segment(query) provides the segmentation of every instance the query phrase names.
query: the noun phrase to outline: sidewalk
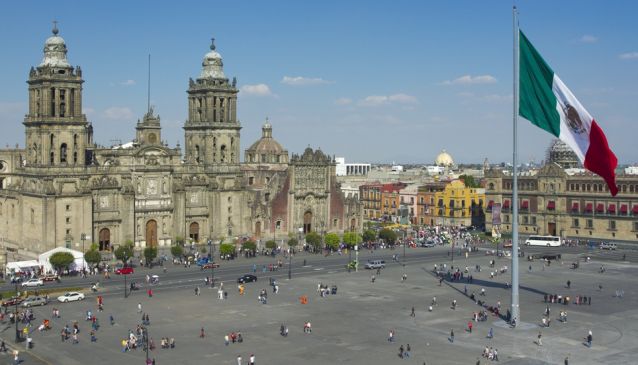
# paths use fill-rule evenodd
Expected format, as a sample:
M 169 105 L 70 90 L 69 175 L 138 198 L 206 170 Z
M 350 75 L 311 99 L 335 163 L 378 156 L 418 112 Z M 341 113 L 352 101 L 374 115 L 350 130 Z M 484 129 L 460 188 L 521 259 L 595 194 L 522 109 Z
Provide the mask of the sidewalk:
M 5 353 L 0 352 L 0 364 L 3 365 L 7 364 L 10 365 L 14 365 L 13 356 L 13 352 L 16 348 L 19 352 L 20 364 L 33 364 L 50 365 L 50 363 L 40 358 L 33 354 L 29 351 L 25 351 L 25 343 L 23 342 L 16 344 L 13 339 L 11 341 L 7 341 L 3 336 L 0 340 L 4 340 L 8 351 Z M 34 346 L 38 346 L 37 345 L 34 341 Z

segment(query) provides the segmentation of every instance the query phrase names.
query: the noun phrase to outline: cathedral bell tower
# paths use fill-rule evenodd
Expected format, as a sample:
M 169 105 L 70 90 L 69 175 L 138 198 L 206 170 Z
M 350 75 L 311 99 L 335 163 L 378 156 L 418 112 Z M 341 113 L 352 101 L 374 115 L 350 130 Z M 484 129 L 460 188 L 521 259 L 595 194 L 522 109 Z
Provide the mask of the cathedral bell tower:
M 217 52 L 213 37 L 209 52 L 204 56 L 201 73 L 197 80 L 190 79 L 188 92 L 188 119 L 184 124 L 185 136 L 185 163 L 209 166 L 239 166 L 240 140 L 240 132 L 241 126 L 237 118 L 236 111 L 237 95 L 238 91 L 234 77 L 231 84 L 224 74 L 222 56 Z
M 67 60 L 67 49 L 64 39 L 58 35 L 59 31 L 54 21 L 52 36 L 47 39 L 44 46 L 44 56 L 40 65 L 35 68 L 31 68 L 28 81 L 29 101 L 29 109 L 23 123 L 26 128 L 26 166 L 65 167 L 86 166 L 93 159 L 88 151 L 92 144 L 92 127 L 82 112 L 82 73 L 79 66 L 74 68 Z

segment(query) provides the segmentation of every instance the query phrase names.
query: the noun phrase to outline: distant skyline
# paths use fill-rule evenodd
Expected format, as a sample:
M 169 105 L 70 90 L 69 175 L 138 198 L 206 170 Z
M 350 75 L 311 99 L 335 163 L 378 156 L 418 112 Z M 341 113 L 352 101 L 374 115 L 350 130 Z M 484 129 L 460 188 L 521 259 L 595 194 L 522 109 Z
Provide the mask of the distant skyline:
M 309 145 L 352 162 L 430 164 L 443 148 L 459 163 L 508 162 L 512 157 L 512 7 L 507 2 L 447 1 L 443 2 L 399 1 L 383 3 L 365 1 L 175 2 L 160 5 L 152 1 L 79 2 L 61 0 L 53 7 L 44 2 L 12 2 L 5 4 L 0 20 L 4 36 L 0 97 L 0 146 L 24 145 L 23 118 L 27 111 L 27 80 L 29 69 L 41 63 L 44 41 L 51 35 L 52 21 L 57 19 L 61 37 L 65 38 L 70 64 L 82 66 L 84 80 L 84 112 L 93 124 L 96 143 L 104 145 L 133 140 L 136 121 L 146 112 L 147 58 L 151 53 L 151 103 L 161 118 L 163 138 L 172 146 L 184 144 L 183 122 L 187 119 L 187 79 L 199 77 L 203 55 L 209 50 L 210 38 L 215 37 L 218 52 L 224 57 L 225 76 L 239 79 L 238 115 L 242 124 L 241 153 L 261 136 L 261 126 L 267 117 L 273 126 L 273 136 L 291 153 L 300 153 Z M 638 110 L 638 29 L 635 25 L 636 1 L 569 1 L 529 0 L 518 2 L 521 27 L 546 60 L 602 126 L 621 165 L 638 163 L 638 150 L 634 148 Z M 520 119 L 519 138 L 519 162 L 542 161 L 553 136 Z

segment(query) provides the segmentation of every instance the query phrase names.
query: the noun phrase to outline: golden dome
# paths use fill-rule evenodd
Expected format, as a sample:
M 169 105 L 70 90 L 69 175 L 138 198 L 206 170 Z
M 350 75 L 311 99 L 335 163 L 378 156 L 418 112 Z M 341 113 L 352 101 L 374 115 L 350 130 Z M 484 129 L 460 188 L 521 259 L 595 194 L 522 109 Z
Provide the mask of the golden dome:
M 435 162 L 436 166 L 444 166 L 449 167 L 454 165 L 454 162 L 452 156 L 444 150 L 442 150 L 440 154 L 436 157 Z

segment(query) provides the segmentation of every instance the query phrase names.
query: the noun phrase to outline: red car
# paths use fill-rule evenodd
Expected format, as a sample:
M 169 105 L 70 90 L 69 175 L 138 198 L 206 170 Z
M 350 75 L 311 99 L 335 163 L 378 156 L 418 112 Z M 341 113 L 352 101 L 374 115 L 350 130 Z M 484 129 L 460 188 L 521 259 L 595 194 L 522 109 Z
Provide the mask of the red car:
M 132 274 L 134 273 L 134 269 L 131 267 L 124 267 L 120 268 L 117 268 L 115 271 L 116 274 L 121 275 L 125 275 Z
M 207 269 L 216 268 L 220 267 L 220 264 L 216 263 L 212 263 L 210 262 L 201 266 L 201 268 L 202 270 Z
M 23 298 L 19 297 L 14 297 L 7 299 L 8 300 L 2 302 L 2 306 L 6 307 L 11 306 L 13 306 L 21 303 L 25 300 Z

